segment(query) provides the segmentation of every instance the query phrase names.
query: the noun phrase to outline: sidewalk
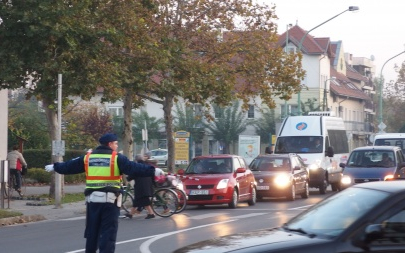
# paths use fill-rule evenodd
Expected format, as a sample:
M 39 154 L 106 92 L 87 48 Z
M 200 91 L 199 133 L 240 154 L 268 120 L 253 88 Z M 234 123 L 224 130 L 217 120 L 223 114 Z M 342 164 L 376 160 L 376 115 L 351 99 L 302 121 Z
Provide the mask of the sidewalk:
M 80 216 L 85 216 L 85 202 L 83 201 L 72 203 L 62 204 L 61 208 L 56 208 L 55 205 L 44 205 L 44 202 L 40 200 L 34 200 L 29 197 L 35 195 L 37 196 L 43 194 L 48 194 L 50 186 L 46 185 L 47 186 L 27 186 L 25 197 L 21 199 L 11 199 L 8 207 L 8 199 L 4 199 L 4 210 L 22 212 L 23 216 L 1 219 L 0 220 L 0 226 L 10 225 L 12 224 L 30 222 L 44 220 L 51 220 L 69 218 Z M 64 193 L 84 193 L 85 184 L 81 184 L 77 185 L 64 185 Z

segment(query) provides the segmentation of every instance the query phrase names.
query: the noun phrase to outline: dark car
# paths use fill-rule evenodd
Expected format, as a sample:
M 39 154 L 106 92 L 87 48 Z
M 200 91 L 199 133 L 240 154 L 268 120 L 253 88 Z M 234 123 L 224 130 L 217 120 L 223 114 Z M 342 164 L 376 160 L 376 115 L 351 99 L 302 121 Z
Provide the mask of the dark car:
M 224 154 L 222 155 L 198 156 L 193 159 L 185 171 L 181 169 L 177 173 L 183 176 L 182 180 L 184 189 L 188 196 L 187 205 L 208 205 L 227 204 L 231 208 L 236 208 L 239 202 L 248 202 L 249 205 L 254 205 L 256 202 L 256 192 L 255 179 L 253 174 L 247 165 L 243 157 L 235 155 Z
M 260 155 L 253 160 L 249 166 L 253 173 L 256 180 L 257 196 L 258 200 L 264 197 L 285 197 L 289 200 L 295 200 L 296 194 L 300 194 L 302 198 L 308 198 L 309 194 L 309 187 L 308 182 L 309 180 L 307 168 L 303 161 L 297 154 L 289 153 L 291 154 L 272 154 Z
M 332 253 L 367 252 L 392 253 L 405 252 L 405 180 L 363 183 L 352 186 L 325 199 L 292 219 L 281 227 L 254 231 L 231 235 L 204 241 L 178 249 L 174 253 L 221 252 L 245 253 L 250 252 L 295 253 Z
M 352 151 L 347 162 L 339 165 L 344 168 L 341 183 L 341 188 L 346 188 L 354 184 L 375 181 L 382 181 L 393 178 L 396 171 L 405 166 L 404 156 L 400 147 L 394 146 L 368 146 L 356 148 Z

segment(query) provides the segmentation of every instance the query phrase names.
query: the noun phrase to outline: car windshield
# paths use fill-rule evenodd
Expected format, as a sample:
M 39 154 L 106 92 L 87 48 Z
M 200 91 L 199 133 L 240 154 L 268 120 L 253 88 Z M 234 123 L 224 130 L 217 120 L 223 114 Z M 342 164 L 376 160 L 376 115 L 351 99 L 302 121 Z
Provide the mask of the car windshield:
M 340 193 L 333 195 L 300 214 L 283 226 L 284 229 L 290 231 L 296 231 L 313 236 L 322 237 L 333 238 L 341 234 L 344 230 L 350 226 L 362 216 L 366 214 L 369 210 L 378 205 L 383 199 L 387 197 L 388 193 L 376 190 L 352 187 L 346 189 Z
M 353 151 L 350 156 L 348 162 L 348 166 L 357 167 L 391 167 L 395 166 L 395 159 L 394 152 L 386 150 L 360 150 L 358 151 Z
M 287 157 L 270 157 L 272 158 L 266 157 L 259 157 L 261 158 L 256 158 L 250 165 L 251 170 L 254 171 L 289 171 L 291 167 L 290 164 L 290 159 Z
M 231 173 L 233 172 L 232 159 L 230 158 L 209 158 L 205 159 L 194 159 L 190 164 L 185 172 L 187 174 L 220 174 Z
M 275 153 L 323 153 L 323 145 L 324 141 L 322 136 L 289 136 L 287 137 L 278 137 L 275 148 Z
M 163 150 L 151 150 L 151 156 L 162 156 L 167 155 L 167 151 Z
M 377 146 L 397 146 L 401 148 L 404 153 L 405 153 L 405 138 L 385 138 L 383 139 L 376 139 L 374 145 Z

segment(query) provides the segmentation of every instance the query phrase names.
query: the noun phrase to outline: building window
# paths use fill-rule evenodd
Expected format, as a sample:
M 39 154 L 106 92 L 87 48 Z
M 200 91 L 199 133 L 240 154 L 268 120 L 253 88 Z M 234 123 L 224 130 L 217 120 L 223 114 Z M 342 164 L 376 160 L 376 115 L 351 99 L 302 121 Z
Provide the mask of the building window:
M 249 108 L 247 113 L 247 117 L 251 119 L 255 118 L 254 117 L 254 105 L 249 105 Z

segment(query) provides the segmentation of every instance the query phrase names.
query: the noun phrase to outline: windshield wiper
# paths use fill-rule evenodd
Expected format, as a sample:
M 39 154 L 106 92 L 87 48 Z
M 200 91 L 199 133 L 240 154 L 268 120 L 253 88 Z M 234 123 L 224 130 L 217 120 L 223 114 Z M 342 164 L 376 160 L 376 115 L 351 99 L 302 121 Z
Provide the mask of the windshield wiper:
M 301 228 L 293 228 L 287 227 L 289 226 L 285 223 L 282 227 L 284 229 L 291 232 L 296 232 L 306 235 L 311 238 L 315 237 L 317 235 L 315 234 L 306 232 L 306 231 Z

